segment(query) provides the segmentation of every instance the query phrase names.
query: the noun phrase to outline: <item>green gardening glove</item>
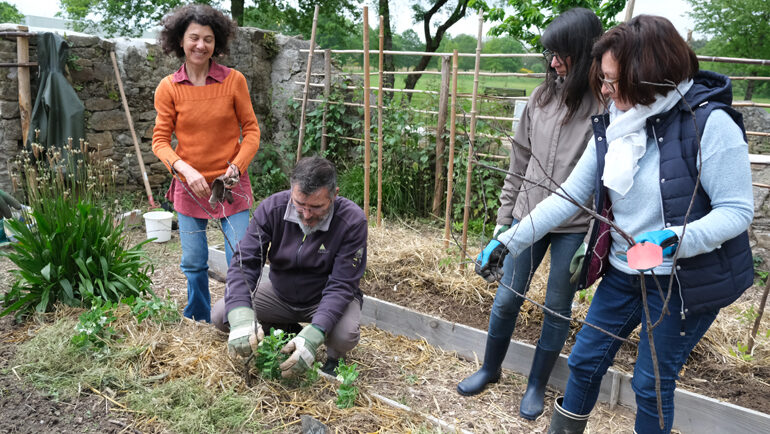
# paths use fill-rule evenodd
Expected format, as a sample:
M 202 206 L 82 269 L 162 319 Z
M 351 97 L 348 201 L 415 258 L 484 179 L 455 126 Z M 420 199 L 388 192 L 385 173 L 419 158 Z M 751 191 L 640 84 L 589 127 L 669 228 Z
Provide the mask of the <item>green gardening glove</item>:
M 0 215 L 4 218 L 8 219 L 12 218 L 11 208 L 17 209 L 21 209 L 21 204 L 12 196 L 4 191 L 0 190 Z
M 305 327 L 299 334 L 283 347 L 280 353 L 291 354 L 287 360 L 280 365 L 281 375 L 285 378 L 294 376 L 298 374 L 306 372 L 313 364 L 315 360 L 316 351 L 319 345 L 324 342 L 324 334 L 318 327 L 311 324 Z
M 228 321 L 230 325 L 230 331 L 228 341 L 228 352 L 244 357 L 248 357 L 253 352 L 264 337 L 264 333 L 261 326 L 255 319 L 255 313 L 250 307 L 236 307 L 227 314 Z
M 574 254 L 570 262 L 569 271 L 571 275 L 570 279 L 570 283 L 574 285 L 578 283 L 583 266 L 587 248 L 587 245 L 584 241 Z

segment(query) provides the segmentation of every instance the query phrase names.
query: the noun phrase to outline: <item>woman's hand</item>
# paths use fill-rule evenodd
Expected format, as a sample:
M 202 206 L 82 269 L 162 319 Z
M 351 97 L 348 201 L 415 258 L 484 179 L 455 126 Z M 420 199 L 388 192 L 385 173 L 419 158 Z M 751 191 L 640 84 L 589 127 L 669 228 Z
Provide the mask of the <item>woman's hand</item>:
M 184 177 L 192 192 L 197 196 L 201 198 L 208 198 L 211 194 L 210 188 L 205 178 L 197 170 L 187 163 L 182 160 L 177 160 L 174 164 L 174 169 Z
M 224 175 L 225 183 L 225 189 L 231 189 L 237 184 L 239 179 L 240 173 L 238 166 L 234 164 L 230 163 L 229 166 Z

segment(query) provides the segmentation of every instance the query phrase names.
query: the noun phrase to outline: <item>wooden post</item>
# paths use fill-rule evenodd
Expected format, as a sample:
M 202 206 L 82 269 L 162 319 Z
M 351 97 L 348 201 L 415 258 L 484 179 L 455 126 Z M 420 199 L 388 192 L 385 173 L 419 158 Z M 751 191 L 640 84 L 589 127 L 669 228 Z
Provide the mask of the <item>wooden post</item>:
M 452 83 L 450 119 L 450 130 L 449 153 L 449 157 L 447 173 L 447 189 L 445 215 L 444 248 L 448 248 L 450 239 L 452 198 L 453 190 L 453 179 L 454 163 L 456 123 L 457 88 L 458 66 L 458 51 L 454 49 L 452 59 Z
M 306 74 L 303 95 L 303 99 L 301 107 L 301 115 L 297 153 L 297 162 L 302 158 L 302 148 L 304 139 L 305 127 L 306 108 L 308 99 L 308 90 L 311 73 L 312 59 L 314 51 L 317 22 L 319 10 L 319 5 L 315 5 L 314 16 L 312 25 L 310 45 L 307 63 Z
M 331 84 L 331 50 L 327 48 L 324 52 L 324 102 L 322 118 L 321 152 L 322 156 L 325 152 L 327 147 L 327 129 L 326 122 L 329 103 Z
M 626 10 L 625 17 L 624 21 L 627 22 L 632 18 L 635 5 L 635 0 L 628 0 L 627 4 L 626 5 Z
M 473 165 L 472 161 L 473 157 L 473 148 L 475 141 L 475 133 L 477 110 L 477 105 L 478 85 L 482 44 L 483 15 L 479 14 L 479 22 L 477 35 L 478 39 L 475 60 L 474 80 L 472 96 L 472 107 L 471 112 L 469 142 L 467 162 L 466 187 L 462 240 L 462 254 L 465 255 L 467 250 L 467 236 L 470 206 L 471 186 L 471 182 Z
M 20 66 L 17 68 L 18 86 L 18 92 L 20 117 L 23 141 L 23 145 L 26 147 L 31 117 L 31 101 L 30 78 L 29 66 Z M 28 36 L 17 36 L 17 63 L 22 64 L 29 63 L 29 43 Z M 22 32 L 28 32 L 28 26 L 17 26 L 18 30 Z
M 434 190 L 432 212 L 434 215 L 438 216 L 443 194 L 443 182 L 444 160 L 445 144 L 443 136 L 446 128 L 446 123 L 448 99 L 450 71 L 450 56 L 443 56 L 441 67 L 441 82 L 439 96 L 439 108 L 436 135 L 436 151 L 435 174 Z
M 364 167 L 364 191 L 363 206 L 367 221 L 369 217 L 369 202 L 370 180 L 370 139 L 371 141 L 370 132 L 371 125 L 370 118 L 370 72 L 369 49 L 368 7 L 364 5 L 363 18 L 363 31 L 364 91 L 364 148 L 365 152 Z
M 158 206 L 154 201 L 149 182 L 141 151 L 133 124 L 132 118 L 124 91 L 123 85 L 114 51 L 111 51 L 110 54 L 123 106 L 128 125 L 130 130 L 139 166 L 141 171 L 142 177 L 149 203 L 151 208 L 157 208 Z
M 765 307 L 770 289 L 770 278 L 768 278 L 766 282 L 763 294 L 760 301 L 756 317 L 751 331 L 749 337 L 748 341 L 746 354 L 751 354 L 753 350 L 754 342 L 755 337 L 757 333 L 764 313 Z
M 383 68 L 384 58 L 383 54 L 384 48 L 384 17 L 380 14 L 379 25 L 379 78 L 378 103 L 378 164 L 377 171 L 378 169 L 377 190 L 378 194 L 377 203 L 377 218 L 376 222 L 377 226 L 381 225 L 382 213 L 382 181 L 383 147 Z

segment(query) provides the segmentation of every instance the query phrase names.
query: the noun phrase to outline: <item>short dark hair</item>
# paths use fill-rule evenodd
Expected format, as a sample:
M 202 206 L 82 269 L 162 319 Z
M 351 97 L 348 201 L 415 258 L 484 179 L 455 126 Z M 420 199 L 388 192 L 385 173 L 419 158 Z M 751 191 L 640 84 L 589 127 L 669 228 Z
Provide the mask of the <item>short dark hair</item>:
M 571 62 L 565 81 L 562 99 L 568 110 L 565 122 L 569 121 L 579 108 L 585 94 L 590 91 L 589 78 L 591 63 L 591 48 L 594 43 L 602 34 L 603 30 L 601 22 L 593 11 L 585 8 L 574 8 L 566 11 L 557 16 L 546 28 L 540 40 L 543 47 L 558 54 L 563 59 L 570 56 Z M 547 105 L 557 94 L 557 72 L 549 63 L 546 67 L 546 79 L 543 87 L 535 100 L 540 107 Z
M 333 163 L 324 158 L 316 156 L 303 158 L 297 163 L 292 172 L 290 179 L 292 188 L 297 185 L 300 192 L 306 195 L 312 194 L 324 187 L 328 189 L 330 196 L 332 196 L 336 193 L 337 179 L 336 169 Z
M 174 54 L 179 58 L 185 57 L 184 48 L 180 45 L 185 32 L 191 23 L 194 22 L 202 26 L 210 26 L 214 34 L 215 40 L 214 57 L 229 53 L 229 42 L 234 34 L 237 24 L 221 12 L 208 5 L 198 4 L 189 4 L 180 7 L 167 14 L 161 21 L 162 29 L 158 38 L 161 48 L 165 54 Z
M 591 85 L 594 95 L 601 100 L 601 63 L 603 55 L 609 50 L 618 62 L 619 70 L 618 82 L 615 86 L 618 93 L 631 105 L 648 105 L 654 102 L 657 94 L 666 95 L 672 87 L 647 84 L 641 82 L 678 84 L 683 81 L 694 77 L 699 69 L 697 56 L 673 26 L 670 21 L 663 17 L 648 15 L 640 15 L 608 31 L 597 41 L 592 50 Z

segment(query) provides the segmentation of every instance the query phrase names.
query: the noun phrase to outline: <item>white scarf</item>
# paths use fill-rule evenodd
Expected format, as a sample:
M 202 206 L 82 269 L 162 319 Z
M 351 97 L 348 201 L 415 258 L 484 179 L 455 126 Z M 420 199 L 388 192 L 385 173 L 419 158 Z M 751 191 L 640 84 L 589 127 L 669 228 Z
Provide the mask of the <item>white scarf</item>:
M 662 113 L 671 109 L 692 86 L 692 79 L 679 83 L 676 90 L 672 89 L 664 96 L 659 94 L 653 103 L 645 106 L 636 105 L 627 111 L 623 112 L 616 107 L 614 102 L 609 106 L 610 123 L 606 131 L 606 138 L 608 145 L 608 149 L 605 155 L 605 164 L 602 179 L 605 186 L 623 196 L 632 188 L 634 175 L 639 169 L 638 162 L 643 156 L 646 150 L 647 138 L 645 123 L 649 117 Z

